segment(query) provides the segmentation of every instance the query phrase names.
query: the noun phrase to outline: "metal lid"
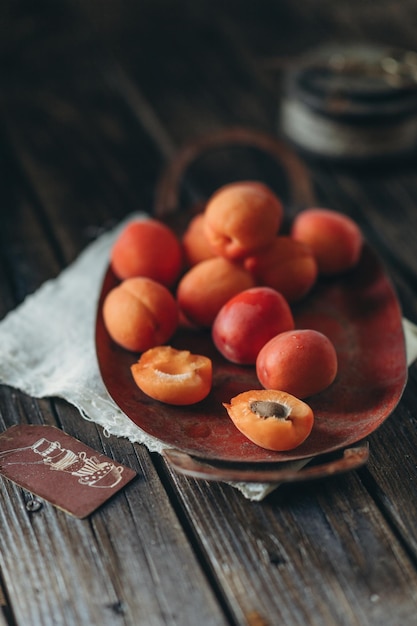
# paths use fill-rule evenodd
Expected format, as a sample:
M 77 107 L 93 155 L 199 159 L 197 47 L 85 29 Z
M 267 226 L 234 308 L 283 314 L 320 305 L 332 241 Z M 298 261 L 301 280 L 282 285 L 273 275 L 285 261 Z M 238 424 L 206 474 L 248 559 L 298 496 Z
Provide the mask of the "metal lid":
M 307 150 L 329 156 L 382 156 L 411 149 L 417 142 L 417 53 L 413 51 L 394 49 L 378 46 L 351 45 L 326 47 L 301 60 L 285 77 L 285 95 L 282 103 L 280 121 L 281 130 L 291 140 Z

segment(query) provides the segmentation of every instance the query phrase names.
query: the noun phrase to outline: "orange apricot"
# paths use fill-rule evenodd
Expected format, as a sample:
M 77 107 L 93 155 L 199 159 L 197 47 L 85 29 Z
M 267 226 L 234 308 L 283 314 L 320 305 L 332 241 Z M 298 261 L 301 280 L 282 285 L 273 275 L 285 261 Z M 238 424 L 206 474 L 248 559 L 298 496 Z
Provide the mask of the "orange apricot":
M 137 363 L 131 366 L 132 375 L 137 386 L 147 395 L 159 401 L 174 405 L 187 405 L 196 403 L 204 399 L 210 392 L 212 385 L 212 362 L 207 356 L 193 354 L 187 350 L 177 350 L 169 346 L 157 346 L 143 353 Z
M 206 204 L 204 226 L 207 239 L 216 253 L 232 260 L 239 260 L 272 242 L 282 223 L 284 211 L 281 201 L 269 187 L 260 182 L 252 181 L 243 181 L 228 184 L 222 187 L 213 194 Z
M 301 400 L 288 393 L 277 390 L 251 390 L 240 394 L 231 399 L 230 403 L 223 404 L 236 427 L 250 440 L 257 445 L 263 448 L 276 451 L 286 451 L 298 447 L 311 433 L 314 423 L 314 415 L 310 406 Z
M 161 284 L 146 277 L 135 277 L 123 281 L 109 292 L 104 300 L 102 312 L 105 326 L 111 338 L 119 345 L 128 350 L 135 352 L 142 352 L 154 346 L 162 344 L 169 340 L 177 328 L 179 316 L 176 300 L 169 290 Z
M 275 336 L 261 348 L 256 361 L 256 374 L 261 385 L 267 389 L 273 389 L 285 391 L 302 399 L 320 392 L 328 387 L 336 377 L 338 365 L 337 353 L 333 344 L 327 336 L 317 331 L 310 329 L 286 331 Z
M 173 231 L 159 220 L 153 219 L 131 221 L 123 230 L 113 245 L 111 252 L 111 267 L 118 278 L 122 280 L 133 277 L 140 276 L 148 277 L 169 287 L 173 285 L 179 276 L 183 262 L 181 243 Z
M 317 280 L 318 270 L 317 262 L 309 247 L 301 242 L 295 240 L 288 236 L 277 236 L 271 245 L 261 250 L 256 254 L 245 259 L 244 267 L 253 273 L 258 283 L 272 288 L 278 291 L 291 303 L 295 302 L 303 298 L 311 289 Z
M 184 254 L 185 261 L 188 267 L 195 266 L 198 262 L 214 257 L 215 253 L 207 239 L 204 228 L 204 213 L 199 213 L 190 220 L 184 233 L 181 240 Z
M 311 208 L 300 212 L 294 219 L 291 230 L 291 237 L 309 246 L 317 261 L 319 272 L 328 275 L 332 275 L 349 270 L 357 264 L 362 250 L 363 238 L 360 228 L 351 218 L 339 212 L 320 208 Z
M 210 327 L 220 309 L 231 297 L 244 290 L 254 286 L 254 279 L 250 273 L 238 264 L 219 256 L 201 262 L 194 266 L 185 273 L 179 282 L 176 295 L 180 310 L 184 317 L 195 326 Z

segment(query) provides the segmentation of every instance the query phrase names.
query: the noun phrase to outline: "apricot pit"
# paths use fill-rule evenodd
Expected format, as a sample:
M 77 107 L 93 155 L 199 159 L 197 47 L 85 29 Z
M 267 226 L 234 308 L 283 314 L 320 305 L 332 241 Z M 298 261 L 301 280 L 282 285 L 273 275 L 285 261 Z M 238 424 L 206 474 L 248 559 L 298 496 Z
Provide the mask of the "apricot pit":
M 229 404 L 223 403 L 233 423 L 250 441 L 263 448 L 275 451 L 285 451 L 293 449 L 301 445 L 311 433 L 314 423 L 314 415 L 310 406 L 291 394 L 277 390 L 251 390 L 242 393 L 232 398 Z

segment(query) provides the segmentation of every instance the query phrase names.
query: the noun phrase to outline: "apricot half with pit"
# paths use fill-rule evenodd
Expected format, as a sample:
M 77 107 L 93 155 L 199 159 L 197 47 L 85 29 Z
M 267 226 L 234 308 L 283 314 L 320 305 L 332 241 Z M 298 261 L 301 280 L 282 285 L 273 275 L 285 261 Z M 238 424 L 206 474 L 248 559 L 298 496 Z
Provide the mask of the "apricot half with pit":
M 194 354 L 187 350 L 177 350 L 170 346 L 157 346 L 143 353 L 138 362 L 131 366 L 131 372 L 137 386 L 147 395 L 161 402 L 174 405 L 188 405 L 196 403 L 202 400 L 209 394 L 212 384 L 212 362 L 210 358 L 202 355 Z
M 287 451 L 295 448 L 305 441 L 310 434 L 314 424 L 314 415 L 310 406 L 301 400 L 292 395 L 282 391 L 272 390 L 251 390 L 242 393 L 231 399 L 230 403 L 222 403 L 231 419 L 240 432 L 257 445 L 268 450 L 279 451 Z

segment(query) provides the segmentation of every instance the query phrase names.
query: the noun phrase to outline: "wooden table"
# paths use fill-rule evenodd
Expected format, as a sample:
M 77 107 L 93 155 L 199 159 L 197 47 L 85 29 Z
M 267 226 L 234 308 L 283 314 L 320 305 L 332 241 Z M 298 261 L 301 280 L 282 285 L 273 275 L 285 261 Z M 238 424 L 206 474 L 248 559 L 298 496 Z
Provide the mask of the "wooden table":
M 17 625 L 212 625 L 411 626 L 417 622 L 417 369 L 412 365 L 403 398 L 392 416 L 369 437 L 370 459 L 360 470 L 317 481 L 284 485 L 261 502 L 251 502 L 229 484 L 190 479 L 169 469 L 160 456 L 122 438 L 105 437 L 100 427 L 83 419 L 75 408 L 60 399 L 35 400 L 4 385 L 0 390 L 1 430 L 20 423 L 53 425 L 136 470 L 139 477 L 91 516 L 81 521 L 46 503 L 36 512 L 26 506 L 31 494 L 2 478 L 0 519 L 0 624 Z M 413 2 L 354 3 L 316 2 L 206 2 L 38 0 L 15 0 L 3 3 L 1 44 L 1 108 L 0 313 L 2 317 L 72 262 L 92 240 L 134 210 L 153 211 L 157 180 L 177 150 L 199 136 L 237 125 L 274 136 L 284 67 L 311 47 L 330 41 L 364 40 L 412 47 L 416 40 L 417 24 Z M 387 266 L 406 317 L 417 322 L 417 170 L 413 158 L 386 164 L 363 163 L 359 168 L 313 158 L 307 160 L 319 202 L 354 217 Z M 246 154 L 242 161 L 227 149 L 194 165 L 186 175 L 185 199 L 191 188 L 204 195 L 234 175 L 260 177 L 280 187 L 276 165 L 263 155 Z

